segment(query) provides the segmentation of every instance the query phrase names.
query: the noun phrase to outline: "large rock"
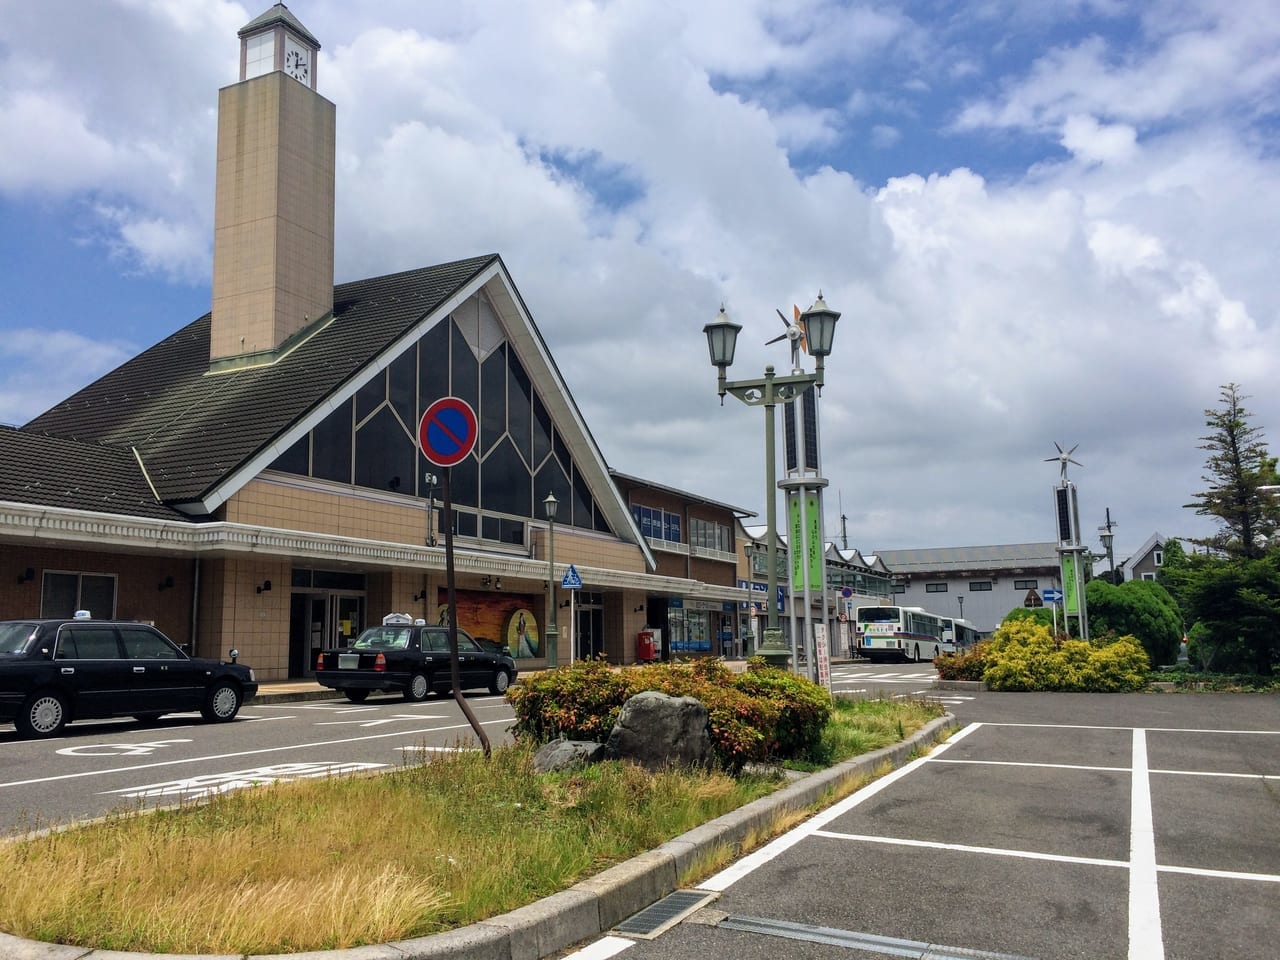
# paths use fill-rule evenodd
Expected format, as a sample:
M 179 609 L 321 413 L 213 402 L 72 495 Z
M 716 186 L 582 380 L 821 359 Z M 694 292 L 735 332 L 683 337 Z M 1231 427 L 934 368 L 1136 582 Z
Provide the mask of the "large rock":
M 574 766 L 595 763 L 603 759 L 605 745 L 597 742 L 569 740 L 562 737 L 544 745 L 536 752 L 533 763 L 536 771 L 540 773 L 550 772 Z
M 706 708 L 699 700 L 689 697 L 674 697 L 655 691 L 645 691 L 627 700 L 607 741 L 606 754 L 612 758 L 630 759 L 650 770 L 657 770 L 668 766 L 707 767 L 711 765 L 713 755 Z

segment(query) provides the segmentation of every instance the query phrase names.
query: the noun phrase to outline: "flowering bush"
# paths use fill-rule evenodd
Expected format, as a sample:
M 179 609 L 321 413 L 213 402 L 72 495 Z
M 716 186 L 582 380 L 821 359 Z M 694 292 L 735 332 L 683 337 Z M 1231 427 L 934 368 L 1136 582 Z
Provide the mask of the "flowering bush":
M 954 680 L 981 681 L 987 664 L 985 644 L 979 643 L 962 652 L 942 654 L 933 661 L 941 680 Z
M 733 674 L 720 660 L 707 658 L 690 663 L 663 663 L 615 671 L 603 660 L 586 661 L 530 675 L 506 692 L 516 716 L 515 737 L 537 743 L 546 742 L 558 736 L 603 742 L 609 735 L 627 698 L 651 689 L 673 696 L 688 696 L 699 700 L 707 708 L 709 730 L 716 759 L 724 769 L 736 771 L 751 762 L 803 756 L 817 746 L 830 713 L 831 701 L 824 688 L 786 672 L 754 663 L 746 674 Z

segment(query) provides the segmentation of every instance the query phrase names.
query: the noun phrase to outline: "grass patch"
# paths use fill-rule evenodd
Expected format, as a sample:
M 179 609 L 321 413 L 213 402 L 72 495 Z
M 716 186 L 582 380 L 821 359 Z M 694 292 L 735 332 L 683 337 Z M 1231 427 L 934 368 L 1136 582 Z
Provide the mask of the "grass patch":
M 0 930 L 23 938 L 99 949 L 164 953 L 279 953 L 342 948 L 422 936 L 500 914 L 559 890 L 778 788 L 777 776 L 674 771 L 652 774 L 630 764 L 605 763 L 551 775 L 536 775 L 528 746 L 497 748 L 488 761 L 475 752 L 449 753 L 393 772 L 283 783 L 222 794 L 204 803 L 146 813 L 133 810 L 81 827 L 0 843 Z M 893 701 L 838 701 L 829 729 L 832 756 L 841 759 L 897 741 L 899 724 L 910 733 L 942 711 L 935 706 Z M 700 872 L 744 852 L 725 848 L 698 866 Z
M 1149 682 L 1173 683 L 1179 691 L 1193 691 L 1247 693 L 1280 693 L 1280 677 L 1254 674 L 1223 674 L 1181 668 L 1152 672 L 1148 677 Z

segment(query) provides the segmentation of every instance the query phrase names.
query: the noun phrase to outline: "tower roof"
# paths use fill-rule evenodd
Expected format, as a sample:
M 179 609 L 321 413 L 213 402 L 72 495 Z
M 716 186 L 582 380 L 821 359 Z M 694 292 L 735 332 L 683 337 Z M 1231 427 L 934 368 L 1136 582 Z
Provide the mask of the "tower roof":
M 267 27 L 282 23 L 295 33 L 319 50 L 321 46 L 319 42 L 297 19 L 288 9 L 284 3 L 277 3 L 268 10 L 252 20 L 238 31 L 238 36 L 243 37 L 249 34 L 258 32 Z

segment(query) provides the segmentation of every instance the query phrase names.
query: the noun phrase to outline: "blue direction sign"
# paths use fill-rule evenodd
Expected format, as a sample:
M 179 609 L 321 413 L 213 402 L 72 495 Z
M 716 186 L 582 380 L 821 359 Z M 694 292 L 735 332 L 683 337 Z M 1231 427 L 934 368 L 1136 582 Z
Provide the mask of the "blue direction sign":
M 1043 600 L 1048 603 L 1061 603 L 1063 599 L 1063 592 L 1057 589 L 1049 588 L 1042 592 Z
M 581 589 L 583 585 L 580 577 L 575 567 L 571 564 L 564 575 L 561 582 L 561 587 L 568 589 Z
M 420 421 L 418 434 L 421 450 L 428 461 L 439 467 L 450 467 L 464 460 L 474 449 L 477 436 L 477 420 L 475 412 L 467 402 L 457 397 L 444 397 L 431 404 L 424 413 Z

